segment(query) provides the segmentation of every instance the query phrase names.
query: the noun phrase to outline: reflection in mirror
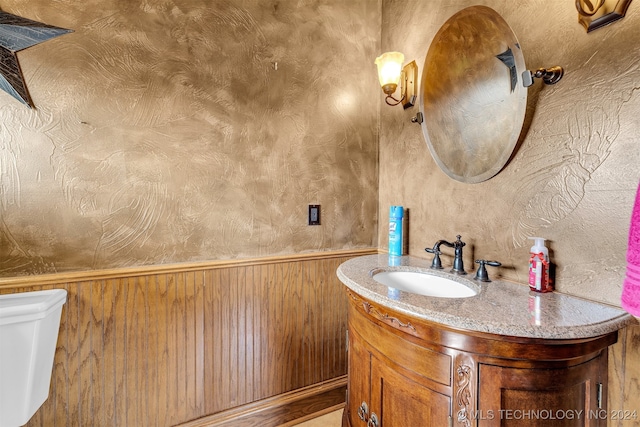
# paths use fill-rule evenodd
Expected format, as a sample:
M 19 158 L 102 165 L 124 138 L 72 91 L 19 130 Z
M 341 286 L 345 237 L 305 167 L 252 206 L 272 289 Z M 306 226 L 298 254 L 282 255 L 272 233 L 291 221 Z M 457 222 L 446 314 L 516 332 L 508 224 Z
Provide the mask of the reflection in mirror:
M 435 35 L 426 57 L 422 76 L 420 108 L 423 116 L 422 129 L 429 149 L 438 166 L 451 178 L 466 183 L 478 183 L 494 177 L 507 163 L 519 138 L 525 114 L 527 99 L 527 91 L 521 80 L 525 67 L 523 55 L 516 37 L 511 29 L 499 14 L 492 9 L 484 6 L 473 6 L 464 9 L 451 17 Z

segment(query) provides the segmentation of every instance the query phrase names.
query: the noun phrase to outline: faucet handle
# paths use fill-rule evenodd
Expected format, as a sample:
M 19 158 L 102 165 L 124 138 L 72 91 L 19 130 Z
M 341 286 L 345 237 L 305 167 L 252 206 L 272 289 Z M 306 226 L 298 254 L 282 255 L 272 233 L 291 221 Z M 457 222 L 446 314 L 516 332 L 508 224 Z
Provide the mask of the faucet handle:
M 433 248 L 425 248 L 426 252 L 434 254 L 434 257 L 432 261 L 431 268 L 434 269 L 443 269 L 440 257 L 441 251 L 436 247 Z
M 479 264 L 478 269 L 474 278 L 476 280 L 484 282 L 491 282 L 488 276 L 488 274 L 485 266 L 487 265 L 489 266 L 498 267 L 502 265 L 499 261 L 489 261 L 480 259 L 482 260 L 477 260 L 474 262 Z

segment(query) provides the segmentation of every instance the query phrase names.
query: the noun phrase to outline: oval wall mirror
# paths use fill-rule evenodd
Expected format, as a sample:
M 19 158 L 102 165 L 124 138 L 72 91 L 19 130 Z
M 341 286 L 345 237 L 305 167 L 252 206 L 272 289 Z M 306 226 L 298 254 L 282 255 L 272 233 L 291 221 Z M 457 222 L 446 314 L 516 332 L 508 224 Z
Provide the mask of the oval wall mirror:
M 478 183 L 489 179 L 498 173 L 507 163 L 517 143 L 524 120 L 527 100 L 527 90 L 522 83 L 522 72 L 526 70 L 523 56 L 515 34 L 499 14 L 489 7 L 473 6 L 464 9 L 451 17 L 436 34 L 430 46 L 424 63 L 420 96 L 420 109 L 423 115 L 422 130 L 432 156 L 441 169 L 451 178 L 466 183 Z

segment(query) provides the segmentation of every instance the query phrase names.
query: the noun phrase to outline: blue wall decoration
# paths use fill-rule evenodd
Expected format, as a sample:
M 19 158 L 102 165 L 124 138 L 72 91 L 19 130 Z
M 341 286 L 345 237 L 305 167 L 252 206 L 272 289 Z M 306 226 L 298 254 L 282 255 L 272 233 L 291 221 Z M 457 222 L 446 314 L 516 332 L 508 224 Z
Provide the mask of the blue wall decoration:
M 17 52 L 53 38 L 72 31 L 72 30 L 56 27 L 0 11 L 0 88 L 24 104 L 31 108 L 35 107 L 28 92 L 17 57 Z

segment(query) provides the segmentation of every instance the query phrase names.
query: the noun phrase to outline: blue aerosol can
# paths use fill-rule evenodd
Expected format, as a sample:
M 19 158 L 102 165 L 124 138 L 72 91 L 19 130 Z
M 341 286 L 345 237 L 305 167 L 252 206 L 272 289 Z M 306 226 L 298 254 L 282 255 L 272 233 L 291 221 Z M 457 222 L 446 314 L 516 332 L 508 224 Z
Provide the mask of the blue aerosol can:
M 389 225 L 389 255 L 394 256 L 401 256 L 403 249 L 403 224 L 404 208 L 401 206 L 394 206 L 390 206 Z

